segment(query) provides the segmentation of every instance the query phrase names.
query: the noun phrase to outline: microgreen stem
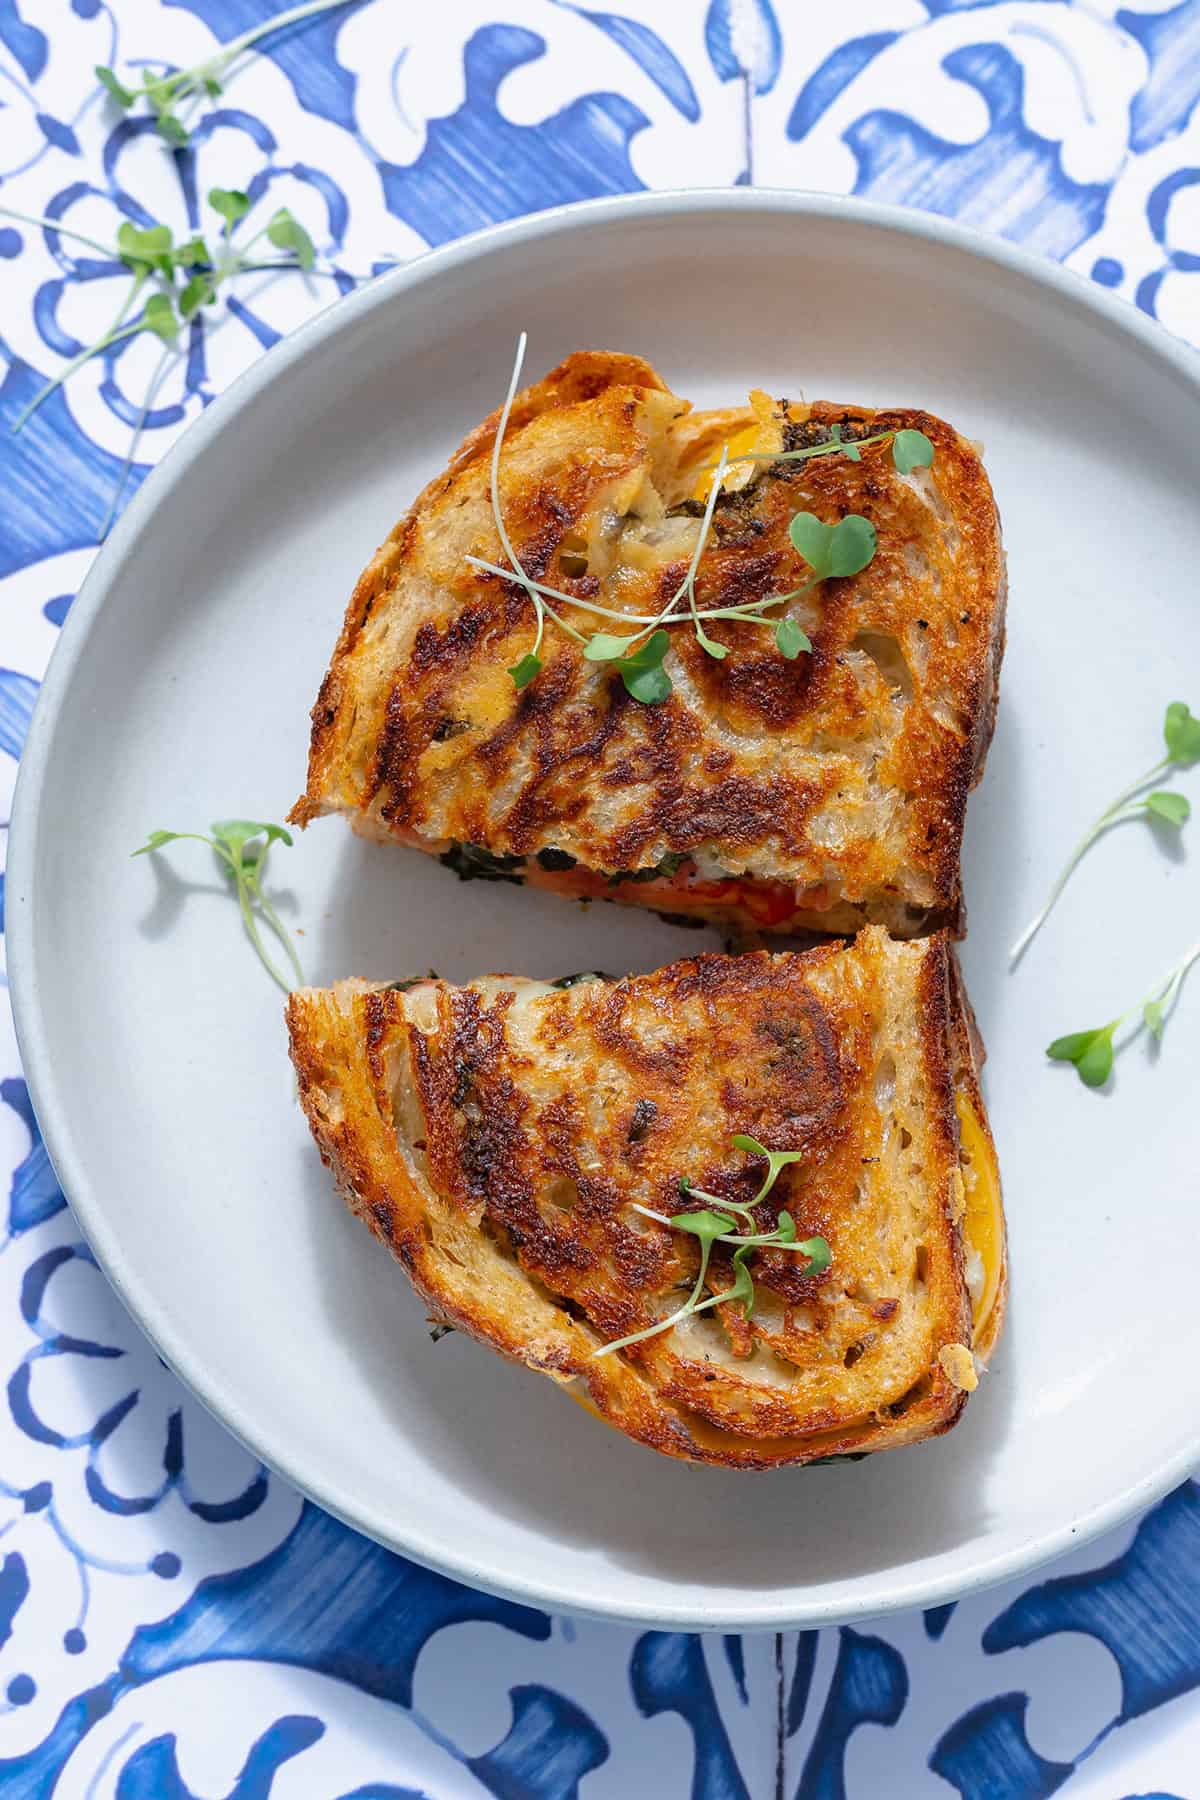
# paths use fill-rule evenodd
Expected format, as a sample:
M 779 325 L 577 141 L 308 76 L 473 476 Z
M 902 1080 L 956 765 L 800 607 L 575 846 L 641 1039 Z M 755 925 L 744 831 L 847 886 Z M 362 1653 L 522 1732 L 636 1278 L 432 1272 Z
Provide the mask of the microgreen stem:
M 770 1151 L 756 1140 L 739 1134 L 733 1138 L 733 1147 L 765 1158 L 768 1165 L 758 1192 L 750 1204 L 730 1201 L 681 1180 L 679 1189 L 684 1199 L 708 1202 L 711 1210 L 688 1209 L 670 1216 L 633 1201 L 630 1209 L 667 1227 L 695 1236 L 700 1246 L 698 1274 L 688 1300 L 666 1318 L 593 1350 L 593 1357 L 606 1355 L 668 1330 L 687 1317 L 729 1301 L 741 1300 L 747 1321 L 753 1312 L 755 1291 L 746 1260 L 751 1250 L 768 1247 L 799 1252 L 809 1260 L 805 1273 L 822 1274 L 831 1261 L 829 1246 L 820 1236 L 798 1242 L 794 1218 L 785 1210 L 780 1212 L 773 1230 L 760 1231 L 753 1210 L 767 1197 L 785 1166 L 801 1159 L 798 1151 Z M 701 1301 L 714 1242 L 733 1246 L 734 1285 Z M 733 1232 L 734 1214 L 741 1214 L 746 1222 L 741 1232 Z
M 710 1246 L 705 1244 L 701 1254 L 700 1276 L 689 1300 L 682 1306 L 647 1330 L 638 1331 L 599 1347 L 592 1354 L 596 1359 L 614 1352 L 653 1335 L 658 1335 L 684 1320 L 734 1297 L 739 1290 L 735 1286 L 702 1300 L 696 1298 L 703 1287 L 710 1253 Z
M 1143 1011 L 1147 1003 L 1156 1002 L 1160 1011 L 1161 1019 L 1164 1024 L 1178 998 L 1187 974 L 1200 957 L 1200 940 L 1188 950 L 1174 967 L 1163 983 L 1153 989 L 1139 1005 Z M 1122 1019 L 1130 1017 L 1128 1012 Z
M 44 385 L 18 416 L 11 428 L 11 432 L 15 435 L 56 389 L 60 387 L 78 368 L 116 343 L 146 328 L 141 320 L 136 320 L 122 328 L 110 331 L 103 337 L 90 346 L 86 347 L 70 360 L 58 374 Z
M 761 1232 L 756 1229 L 751 1217 L 751 1231 L 744 1233 L 719 1234 L 713 1238 L 713 1242 L 745 1248 L 765 1245 L 783 1250 L 804 1251 L 802 1242 L 781 1242 L 777 1230 Z M 693 1187 L 689 1192 L 690 1197 L 710 1202 L 721 1211 L 750 1213 L 750 1208 L 707 1193 Z M 632 1202 L 631 1209 L 661 1224 L 677 1227 L 681 1215 L 670 1216 Z
M 1200 942 L 1196 942 L 1179 960 L 1169 972 L 1152 986 L 1142 999 L 1105 1025 L 1059 1037 L 1048 1046 L 1046 1054 L 1051 1060 L 1072 1063 L 1084 1085 L 1094 1089 L 1105 1086 L 1111 1074 L 1115 1055 L 1136 1038 L 1143 1029 L 1148 1029 L 1156 1041 L 1160 1040 L 1189 970 L 1200 958 Z M 1136 1015 L 1140 1015 L 1138 1025 L 1119 1046 L 1115 1042 L 1116 1034 Z
M 167 346 L 164 350 L 150 383 L 133 429 L 128 450 L 122 465 L 108 510 L 98 535 L 100 543 L 105 539 L 115 518 L 144 430 L 147 419 L 155 398 L 168 369 L 180 353 L 171 346 Z
M 221 48 L 218 56 L 225 61 L 230 61 L 269 34 L 310 17 L 349 3 L 349 0 L 306 0 L 306 2 L 274 16 L 250 28 Z
M 1130 802 L 1169 768 L 1172 760 L 1168 757 L 1162 760 L 1119 794 L 1087 830 L 1072 850 L 1049 892 L 1045 902 L 1012 946 L 1009 953 L 1010 968 L 1015 967 L 1053 910 L 1076 868 L 1095 842 L 1111 828 L 1131 818 L 1142 816 L 1141 806 L 1131 806 Z
M 134 856 L 162 850 L 167 844 L 179 841 L 199 841 L 210 848 L 232 881 L 244 930 L 266 972 L 285 993 L 290 993 L 294 985 L 267 952 L 255 914 L 257 909 L 284 948 L 298 985 L 304 980 L 300 962 L 285 926 L 262 891 L 261 884 L 271 843 L 277 838 L 290 846 L 292 839 L 282 826 L 242 820 L 231 820 L 214 824 L 211 836 L 191 832 L 153 831 Z
M 788 451 L 754 452 L 743 453 L 729 458 L 728 463 L 758 462 L 801 461 L 834 454 L 846 454 L 848 449 L 859 451 L 889 442 L 896 437 L 898 428 L 855 440 L 835 440 Z M 710 469 L 716 465 L 706 465 Z
M 103 337 L 108 340 L 126 318 L 131 308 L 135 303 L 149 277 L 149 271 L 143 271 L 134 276 L 123 302 Z
M 875 556 L 875 529 L 868 518 L 849 513 L 833 526 L 808 513 L 797 513 L 788 529 L 792 544 L 813 571 L 808 579 L 793 590 L 727 606 L 701 607 L 696 594 L 696 578 L 730 462 L 798 460 L 820 455 L 840 455 L 861 462 L 861 446 L 892 443 L 895 466 L 902 476 L 931 464 L 935 450 L 925 434 L 915 429 L 893 429 L 854 441 L 843 441 L 841 425 L 834 424 L 829 441 L 799 450 L 731 457 L 724 444 L 709 484 L 699 531 L 682 580 L 656 615 L 630 613 L 535 580 L 521 564 L 507 532 L 499 499 L 500 458 L 527 346 L 527 334 L 522 331 L 491 451 L 491 504 L 501 546 L 510 567 L 468 553 L 467 565 L 522 586 L 536 612 L 537 628 L 534 648 L 507 671 L 520 690 L 542 671 L 538 655 L 547 616 L 584 648 L 585 659 L 618 668 L 629 695 L 647 705 L 661 704 L 672 691 L 672 681 L 661 665 L 670 641 L 663 627 L 690 622 L 698 645 L 712 658 L 723 661 L 730 647 L 709 637 L 703 622 L 723 620 L 774 627 L 777 647 L 792 662 L 801 650 L 812 651 L 812 643 L 794 620 L 768 618 L 767 613 L 807 593 L 827 577 L 857 574 Z M 561 616 L 551 601 L 623 625 L 632 635 L 598 632 L 588 640 Z
M 533 589 L 545 600 L 551 599 L 591 614 L 625 624 L 653 629 L 662 626 L 690 622 L 693 615 L 673 613 L 669 610 L 688 589 L 690 579 L 686 575 L 663 610 L 653 615 L 626 612 L 598 603 L 590 597 L 575 595 L 528 577 L 515 574 L 513 569 L 469 553 L 463 560 L 476 568 Z M 800 587 L 789 592 L 731 606 L 698 609 L 694 615 L 697 619 L 725 619 L 769 623 L 758 618 L 762 609 L 775 606 L 802 595 L 818 584 L 816 579 L 811 579 Z M 695 567 L 688 572 L 694 581 Z M 647 635 L 647 631 L 638 631 L 637 636 Z M 699 557 L 694 555 L 694 563 L 698 566 Z M 702 537 L 698 548 L 704 547 Z
M 240 865 L 234 863 L 235 886 L 244 927 L 264 968 L 285 993 L 291 992 L 291 984 L 274 963 L 263 944 L 251 907 L 249 889 Z
M 302 984 L 304 979 L 302 969 L 292 941 L 277 913 L 262 891 L 261 882 L 266 863 L 269 845 L 262 850 L 253 866 L 252 872 L 246 871 L 243 863 L 243 885 L 265 918 L 283 947 L 291 965 L 297 984 Z M 290 991 L 293 983 L 281 978 L 268 960 L 268 966 L 285 991 Z
M 658 615 L 629 614 L 600 604 L 588 597 L 576 596 L 543 583 L 530 581 L 528 585 L 534 587 L 543 598 L 554 599 L 595 615 L 619 621 L 627 625 L 638 624 L 654 625 L 657 621 Z M 510 581 L 518 580 L 512 569 L 473 555 L 467 555 L 463 560 L 482 571 L 502 577 Z
M 686 594 L 692 609 L 693 620 L 696 615 L 695 606 L 694 583 L 721 487 L 721 477 L 727 464 L 727 447 L 723 447 L 717 466 L 719 472 L 711 483 L 697 540 L 685 575 L 677 588 L 650 626 L 637 631 L 634 640 L 673 620 L 675 604 Z
M 194 93 L 203 86 L 206 80 L 217 78 L 245 51 L 269 34 L 310 17 L 349 3 L 349 0 L 306 0 L 305 4 L 294 7 L 261 22 L 218 48 L 212 56 L 188 70 L 162 76 L 158 80 L 145 83 L 141 92 L 160 96 L 171 102 Z
M 237 266 L 236 273 L 254 273 L 263 272 L 296 271 L 298 267 L 296 261 L 276 260 L 261 262 L 250 262 L 240 261 Z M 314 267 L 300 271 L 307 275 L 317 275 L 333 279 L 343 275 L 356 282 L 367 279 L 336 268 L 320 268 Z
M 105 245 L 98 240 L 67 226 L 60 221 L 45 216 L 28 214 L 6 205 L 0 205 L 0 216 L 12 218 L 31 226 L 43 228 L 82 243 L 98 251 L 108 260 L 119 261 L 119 252 L 111 245 Z
M 545 614 L 549 614 L 565 633 L 581 645 L 586 642 L 584 635 L 564 620 L 543 598 L 538 586 L 526 572 L 517 555 L 505 526 L 499 494 L 499 476 L 501 451 L 526 352 L 527 333 L 522 331 L 519 337 L 509 385 L 494 440 L 491 461 L 491 494 L 493 515 L 502 547 L 512 566 L 511 571 L 500 571 L 524 587 L 534 607 L 537 618 L 537 631 L 532 656 L 536 657 L 544 634 Z
M 722 659 L 727 653 L 726 647 L 715 643 L 704 632 L 697 606 L 695 590 L 695 576 L 701 552 L 709 531 L 717 494 L 721 487 L 728 464 L 728 446 L 723 446 L 706 501 L 706 509 L 697 545 L 685 584 L 692 624 L 697 638 L 703 648 L 710 654 Z

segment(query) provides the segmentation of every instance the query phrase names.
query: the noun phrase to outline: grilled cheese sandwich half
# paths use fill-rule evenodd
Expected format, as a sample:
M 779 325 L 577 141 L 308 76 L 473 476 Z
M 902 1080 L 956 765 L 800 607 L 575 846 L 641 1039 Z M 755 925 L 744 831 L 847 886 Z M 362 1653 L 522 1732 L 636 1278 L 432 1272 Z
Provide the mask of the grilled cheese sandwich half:
M 853 942 L 799 953 L 704 956 L 623 980 L 584 976 L 565 986 L 495 975 L 459 987 L 433 979 L 384 986 L 356 981 L 293 993 L 287 1005 L 291 1050 L 310 1127 L 346 1201 L 402 1263 L 431 1315 L 553 1379 L 608 1423 L 661 1452 L 692 1461 L 758 1469 L 914 1443 L 954 1425 L 1001 1328 L 1006 1290 L 1004 1229 L 995 1156 L 976 1073 L 980 1050 L 946 933 L 903 943 L 869 927 Z M 769 1149 L 799 1152 L 752 1215 L 757 1234 L 774 1233 L 785 1213 L 800 1239 L 828 1245 L 827 1267 L 775 1244 L 744 1255 L 753 1299 L 724 1300 L 656 1330 L 694 1292 L 701 1253 L 698 1237 L 668 1221 L 700 1204 L 680 1182 L 733 1207 L 751 1206 L 761 1186 L 762 1159 L 732 1144 L 743 1133 Z M 717 1242 L 705 1273 L 706 1298 L 735 1287 L 737 1248 Z
M 967 793 L 980 776 L 991 733 L 1004 635 L 1004 565 L 996 506 L 977 450 L 949 425 L 923 411 L 774 401 L 757 393 L 748 407 L 694 414 L 640 358 L 598 352 L 576 354 L 516 398 L 503 440 L 497 502 L 524 571 L 569 597 L 555 604 L 578 633 L 621 633 L 624 616 L 654 616 L 676 590 L 703 535 L 694 591 L 703 608 L 732 606 L 802 588 L 811 570 L 788 536 L 792 517 L 807 511 L 827 525 L 856 513 L 875 526 L 877 549 L 858 575 L 828 578 L 770 612 L 805 631 L 813 650 L 787 661 L 762 623 L 710 619 L 707 634 L 728 653 L 717 661 L 684 623 L 670 628 L 670 695 L 657 706 L 633 698 L 613 665 L 588 660 L 556 623 L 547 625 L 538 677 L 518 691 L 510 673 L 533 644 L 534 606 L 520 583 L 474 566 L 469 555 L 508 568 L 493 509 L 490 464 L 499 415 L 477 427 L 397 526 L 360 577 L 313 713 L 307 788 L 290 815 L 297 824 L 341 812 L 358 832 L 436 853 L 460 874 L 529 882 L 572 896 L 615 899 L 740 929 L 851 932 L 872 921 L 903 937 L 962 924 L 959 854 Z M 919 429 L 934 447 L 932 466 L 900 472 L 886 434 Z M 765 460 L 735 462 L 723 476 L 707 536 L 702 515 L 721 447 Z M 788 462 L 777 455 L 834 441 L 864 449 Z

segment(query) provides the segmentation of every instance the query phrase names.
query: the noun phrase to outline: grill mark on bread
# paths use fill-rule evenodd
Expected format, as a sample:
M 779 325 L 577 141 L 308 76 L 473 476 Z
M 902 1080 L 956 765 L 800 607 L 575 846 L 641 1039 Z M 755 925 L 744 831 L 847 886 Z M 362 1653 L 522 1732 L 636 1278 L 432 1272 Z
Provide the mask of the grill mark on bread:
M 722 494 L 696 582 L 703 601 L 788 591 L 805 573 L 786 536 L 792 512 L 809 509 L 829 521 L 861 509 L 880 529 L 877 556 L 858 577 L 825 582 L 799 607 L 815 651 L 787 663 L 761 626 L 723 621 L 711 628 L 731 649 L 723 663 L 707 658 L 683 624 L 672 631 L 667 663 L 676 692 L 658 708 L 633 703 L 613 670 L 586 662 L 552 624 L 546 633 L 543 674 L 517 694 L 503 671 L 531 646 L 534 611 L 520 584 L 470 570 L 467 551 L 502 559 L 491 518 L 488 459 L 498 415 L 483 421 L 385 544 L 357 585 L 314 712 L 308 789 L 290 816 L 303 825 L 323 811 L 348 811 L 367 832 L 440 847 L 450 840 L 477 842 L 497 854 L 530 854 L 553 844 L 585 867 L 607 873 L 701 846 L 732 857 L 756 879 L 785 881 L 827 897 L 808 912 L 816 929 L 841 930 L 873 917 L 899 936 L 962 923 L 958 860 L 967 793 L 979 776 L 992 731 L 1004 628 L 1004 571 L 995 504 L 975 451 L 947 425 L 925 412 L 816 404 L 784 419 L 785 442 L 821 442 L 837 422 L 848 439 L 913 425 L 935 442 L 934 469 L 899 477 L 884 445 L 856 464 L 837 456 L 771 465 L 741 492 Z M 501 476 L 506 520 L 530 573 L 551 571 L 564 545 L 596 532 L 599 560 L 575 588 L 632 611 L 655 611 L 675 590 L 687 564 L 666 530 L 663 563 L 641 567 L 630 547 L 653 548 L 654 506 L 636 484 L 655 480 L 671 511 L 674 459 L 719 438 L 638 359 L 583 352 L 516 398 Z M 910 669 L 912 694 L 895 703 L 877 666 L 854 646 L 860 638 L 893 638 Z M 737 894 L 700 906 L 716 922 L 755 926 Z M 653 905 L 657 897 L 627 885 L 618 900 Z M 447 715 L 463 726 L 449 742 L 434 735 Z M 578 612 L 580 630 L 619 627 Z M 623 573 L 615 585 L 604 560 L 616 554 Z

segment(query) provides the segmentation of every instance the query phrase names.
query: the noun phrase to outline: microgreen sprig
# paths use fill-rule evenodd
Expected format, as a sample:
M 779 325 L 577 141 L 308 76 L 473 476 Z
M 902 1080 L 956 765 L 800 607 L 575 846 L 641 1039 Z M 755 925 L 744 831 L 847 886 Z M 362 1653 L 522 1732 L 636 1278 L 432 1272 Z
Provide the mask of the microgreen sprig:
M 747 1259 L 755 1249 L 770 1248 L 793 1251 L 808 1258 L 805 1275 L 820 1275 L 831 1263 L 830 1245 L 820 1236 L 798 1241 L 795 1222 L 789 1211 L 781 1210 L 772 1231 L 759 1231 L 753 1210 L 768 1196 L 784 1167 L 801 1159 L 801 1151 L 771 1151 L 750 1137 L 739 1134 L 732 1139 L 733 1147 L 766 1160 L 767 1168 L 758 1192 L 749 1204 L 734 1202 L 693 1186 L 687 1178 L 680 1179 L 680 1196 L 687 1201 L 701 1200 L 710 1203 L 704 1208 L 668 1215 L 633 1202 L 633 1210 L 657 1222 L 692 1235 L 699 1240 L 700 1254 L 696 1279 L 687 1301 L 673 1313 L 650 1326 L 597 1348 L 592 1355 L 599 1358 L 664 1332 L 686 1318 L 726 1302 L 741 1301 L 746 1319 L 753 1313 L 755 1294 Z M 736 1246 L 732 1260 L 733 1285 L 703 1299 L 713 1246 L 718 1243 Z
M 213 188 L 208 202 L 224 221 L 219 250 L 214 254 L 201 234 L 176 245 L 170 227 L 157 223 L 142 229 L 125 220 L 119 228 L 115 245 L 107 246 L 48 217 L 29 215 L 0 204 L 0 214 L 82 242 L 129 269 L 132 282 L 114 319 L 99 338 L 76 354 L 29 402 L 10 429 L 17 433 L 44 401 L 88 360 L 141 331 L 150 331 L 168 345 L 175 343 L 180 324 L 214 301 L 219 287 L 242 273 L 264 267 L 312 269 L 316 251 L 306 230 L 285 207 L 277 210 L 265 226 L 237 252 L 229 245 L 232 229 L 252 205 L 244 192 Z M 249 251 L 264 237 L 289 253 L 286 260 L 265 265 L 252 262 Z M 158 283 L 136 319 L 127 318 L 148 283 Z M 176 287 L 176 275 L 188 276 L 181 290 Z
M 119 249 L 105 252 L 127 263 L 133 272 L 133 280 L 114 319 L 93 343 L 84 347 L 44 384 L 17 416 L 11 428 L 15 436 L 45 402 L 79 367 L 117 344 L 142 332 L 149 331 L 166 344 L 175 342 L 178 326 L 170 296 L 160 292 L 149 295 L 139 316 L 132 319 L 128 317 L 153 271 L 146 258 L 127 255 Z M 56 230 L 60 228 L 55 221 L 26 219 Z M 24 217 L 1 205 L 0 215 Z
M 536 627 L 533 647 L 507 671 L 518 689 L 526 687 L 544 668 L 540 653 L 547 616 L 580 645 L 587 661 L 614 664 L 631 696 L 647 704 L 658 704 L 670 695 L 673 684 L 662 665 L 669 645 L 666 627 L 689 622 L 702 649 L 715 660 L 724 661 L 729 647 L 709 636 L 704 620 L 724 620 L 773 626 L 777 649 L 789 661 L 813 649 L 810 639 L 794 619 L 768 617 L 774 609 L 809 592 L 823 580 L 857 574 L 873 559 L 876 547 L 875 527 L 863 515 L 850 514 L 831 526 L 808 512 L 795 515 L 789 527 L 792 544 L 810 565 L 810 577 L 791 591 L 725 606 L 700 607 L 695 590 L 696 578 L 727 468 L 733 461 L 783 461 L 837 453 L 861 462 L 861 446 L 891 441 L 896 468 L 903 474 L 932 462 L 934 448 L 924 433 L 914 430 L 884 432 L 857 442 L 843 441 L 841 425 L 832 426 L 830 441 L 801 450 L 731 458 L 723 447 L 707 496 L 697 540 L 682 580 L 657 614 L 628 614 L 584 596 L 569 593 L 533 578 L 518 559 L 505 525 L 499 495 L 499 473 L 502 448 L 526 352 L 527 334 L 522 331 L 491 451 L 491 508 L 508 566 L 471 554 L 464 559 L 472 567 L 522 586 L 534 608 Z M 552 601 L 635 628 L 631 633 L 597 632 L 587 639 L 561 616 Z
M 743 453 L 730 458 L 729 463 L 802 461 L 839 454 L 854 462 L 862 461 L 862 450 L 891 443 L 894 465 L 899 473 L 907 476 L 914 468 L 931 466 L 934 455 L 933 444 L 926 434 L 915 428 L 895 429 L 871 434 L 855 440 L 843 440 L 843 428 L 839 422 L 830 427 L 830 438 L 817 444 L 786 450 Z
M 544 635 L 547 612 L 566 633 L 582 645 L 585 641 L 582 634 L 560 617 L 548 604 L 539 585 L 527 574 L 513 547 L 504 522 L 499 493 L 500 454 L 526 351 L 527 333 L 521 332 L 508 389 L 499 420 L 492 450 L 490 488 L 492 512 L 502 547 L 512 566 L 510 570 L 500 571 L 510 580 L 515 579 L 526 591 L 534 608 L 536 620 L 534 647 L 507 671 L 518 689 L 526 687 L 544 667 L 538 654 Z
M 136 856 L 156 852 L 175 841 L 198 841 L 210 846 L 234 886 L 245 931 L 267 973 L 286 992 L 304 981 L 303 971 L 288 932 L 261 887 L 270 845 L 277 840 L 290 848 L 293 840 L 288 830 L 277 824 L 240 820 L 214 821 L 210 834 L 158 830 L 150 833 L 145 844 L 132 853 Z M 295 979 L 295 985 L 271 958 L 262 940 L 256 915 L 260 915 L 283 946 Z
M 170 227 L 156 223 L 142 229 L 125 220 L 119 227 L 115 245 L 107 245 L 52 218 L 27 214 L 0 204 L 0 214 L 85 244 L 130 270 L 131 282 L 116 316 L 99 338 L 79 352 L 37 392 L 11 425 L 12 433 L 19 432 L 41 405 L 84 363 L 138 333 L 150 331 L 166 346 L 146 391 L 100 535 L 104 537 L 118 506 L 152 401 L 169 363 L 181 327 L 216 300 L 219 288 L 242 274 L 261 269 L 313 269 L 316 253 L 309 234 L 287 208 L 280 208 L 250 240 L 236 249 L 231 240 L 238 223 L 251 209 L 251 200 L 244 191 L 212 188 L 207 201 L 222 222 L 215 252 L 201 234 L 176 244 Z M 263 237 L 286 254 L 279 261 L 252 261 L 252 249 Z M 138 317 L 128 318 L 148 283 L 156 284 Z
M 1156 790 L 1139 799 L 1145 789 L 1169 768 L 1190 768 L 1200 760 L 1200 718 L 1194 717 L 1186 703 L 1177 701 L 1167 707 L 1162 729 L 1167 755 L 1118 795 L 1085 833 L 1071 853 L 1039 912 L 1035 915 L 1010 950 L 1010 967 L 1016 964 L 1051 913 L 1076 867 L 1096 840 L 1113 827 L 1131 819 L 1148 818 L 1178 830 L 1189 819 L 1191 808 L 1187 797 L 1169 790 Z
M 348 3 L 348 0 L 307 0 L 250 28 L 219 48 L 213 55 L 190 68 L 156 76 L 143 69 L 140 86 L 130 87 L 121 81 L 112 68 L 98 64 L 94 71 L 106 92 L 122 111 L 130 112 L 144 99 L 161 135 L 174 149 L 188 144 L 190 132 L 178 113 L 179 104 L 193 96 L 219 97 L 223 92 L 222 81 L 233 62 L 267 35 Z
M 1097 1088 L 1103 1086 L 1111 1073 L 1115 1055 L 1136 1037 L 1144 1027 L 1158 1043 L 1160 1039 L 1189 970 L 1200 958 L 1200 941 L 1185 953 L 1163 979 L 1156 983 L 1147 996 L 1106 1025 L 1060 1037 L 1049 1044 L 1046 1054 L 1050 1059 L 1073 1064 L 1080 1079 L 1086 1086 Z M 1139 1015 L 1138 1026 L 1121 1045 L 1115 1043 L 1116 1033 L 1135 1015 Z
M 672 682 L 661 665 L 670 641 L 664 626 L 675 618 L 677 604 L 686 596 L 692 623 L 700 646 L 716 660 L 724 660 L 728 648 L 711 639 L 704 631 L 695 596 L 695 579 L 712 520 L 727 460 L 723 449 L 709 492 L 697 540 L 684 576 L 657 616 L 630 638 L 597 633 L 586 645 L 583 653 L 590 661 L 615 662 L 628 692 L 643 703 L 658 704 L 672 692 Z M 634 649 L 647 628 L 652 633 L 644 646 Z

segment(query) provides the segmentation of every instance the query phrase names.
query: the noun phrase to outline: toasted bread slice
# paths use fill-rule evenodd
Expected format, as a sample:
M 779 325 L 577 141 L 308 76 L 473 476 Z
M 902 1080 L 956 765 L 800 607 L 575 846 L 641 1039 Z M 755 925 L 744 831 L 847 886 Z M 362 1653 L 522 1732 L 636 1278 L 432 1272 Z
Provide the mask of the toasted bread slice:
M 358 981 L 293 993 L 287 1006 L 291 1051 L 312 1133 L 349 1206 L 398 1257 L 433 1316 L 570 1387 L 575 1397 L 632 1438 L 678 1458 L 757 1469 L 913 1443 L 952 1426 L 998 1333 L 1005 1300 L 1004 1237 L 994 1153 L 976 1075 L 977 1048 L 946 934 L 903 944 L 870 927 L 849 947 L 831 944 L 804 953 L 701 957 L 620 981 L 586 976 L 565 987 L 498 975 L 457 987 L 435 980 L 380 986 Z M 635 1209 L 673 1215 L 698 1204 L 681 1196 L 680 1180 L 747 1204 L 758 1190 L 763 1163 L 730 1146 L 737 1132 L 802 1154 L 757 1209 L 758 1229 L 770 1231 L 787 1207 L 801 1239 L 824 1236 L 833 1260 L 821 1275 L 805 1275 L 808 1257 L 762 1248 L 749 1260 L 756 1302 L 748 1319 L 740 1301 L 721 1304 L 619 1351 L 596 1353 L 674 1312 L 695 1282 L 697 1239 Z M 713 1294 L 731 1287 L 730 1247 L 716 1245 L 707 1277 Z
M 877 527 L 877 552 L 858 576 L 829 579 L 769 614 L 790 617 L 810 636 L 813 651 L 788 662 L 763 624 L 710 620 L 708 634 L 729 652 L 716 661 L 683 623 L 672 628 L 665 665 L 674 691 L 658 706 L 633 699 L 613 666 L 589 661 L 553 622 L 546 628 L 542 673 L 518 692 L 508 671 L 532 648 L 534 609 L 521 586 L 466 562 L 469 554 L 507 567 L 491 504 L 490 457 L 499 417 L 486 419 L 417 500 L 360 577 L 314 711 L 307 789 L 290 816 L 298 824 L 339 811 L 361 832 L 437 853 L 463 876 L 491 874 L 745 928 L 850 932 L 871 920 L 904 937 L 962 924 L 959 854 L 967 792 L 980 776 L 993 722 L 1004 633 L 1004 568 L 996 506 L 976 448 L 927 412 L 754 400 L 755 406 L 694 415 L 639 358 L 585 352 L 517 396 L 502 448 L 499 497 L 508 533 L 528 574 L 575 598 L 558 609 L 579 632 L 621 632 L 621 616 L 656 614 L 679 585 L 702 530 L 703 502 L 721 444 L 771 457 L 778 451 L 917 428 L 934 444 L 933 466 L 900 474 L 888 442 L 805 460 L 737 462 L 726 476 L 698 568 L 696 591 L 701 607 L 743 603 L 800 587 L 810 571 L 787 534 L 798 511 L 831 523 L 855 511 Z M 612 609 L 617 621 L 585 611 L 584 600 Z

